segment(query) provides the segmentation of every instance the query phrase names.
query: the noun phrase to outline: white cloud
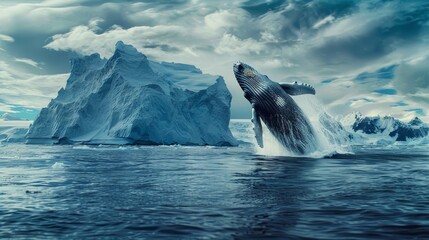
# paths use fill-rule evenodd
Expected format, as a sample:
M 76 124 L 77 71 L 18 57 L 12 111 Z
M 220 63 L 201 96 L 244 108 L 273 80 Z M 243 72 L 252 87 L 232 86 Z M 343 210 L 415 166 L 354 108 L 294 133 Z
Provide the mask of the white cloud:
M 227 54 L 234 55 L 241 54 L 239 55 L 254 54 L 260 54 L 264 49 L 264 44 L 253 39 L 252 38 L 244 39 L 243 40 L 231 34 L 224 34 L 218 46 L 216 47 L 215 52 L 219 54 Z
M 14 38 L 10 36 L 4 34 L 0 34 L 0 41 L 13 42 L 14 42 Z
M 209 14 L 204 17 L 205 26 L 209 29 L 208 33 L 215 30 L 215 32 L 229 30 L 251 23 L 251 18 L 247 12 L 241 9 L 235 9 L 231 10 L 220 10 Z
M 356 36 L 368 31 L 385 23 L 392 19 L 396 12 L 397 12 L 395 4 L 385 4 L 382 8 L 370 9 L 366 2 L 360 4 L 360 10 L 355 13 L 341 18 L 334 22 L 322 31 L 320 33 L 318 37 L 321 38 L 331 37 L 344 38 Z M 324 23 L 319 26 L 331 21 L 328 16 Z M 315 26 L 319 24 L 322 22 L 318 22 Z
M 315 29 L 317 29 L 325 25 L 333 22 L 335 18 L 334 16 L 330 15 L 327 16 L 314 24 L 313 27 Z
M 6 71 L 0 70 L 0 79 L 12 78 L 13 77 L 10 73 Z
M 27 108 L 41 108 L 46 106 L 53 97 L 55 97 L 59 89 L 65 85 L 68 74 L 42 75 L 35 75 L 21 72 L 17 70 L 12 66 L 0 60 L 0 111 L 10 112 L 13 107 L 19 106 Z
M 16 66 L 10 65 L 10 64 L 0 60 L 0 73 L 1 71 L 0 77 L 0 81 L 4 79 L 13 78 L 22 79 L 30 77 L 32 75 L 25 72 L 19 70 L 14 67 Z
M 389 115 L 402 120 L 409 120 L 410 117 L 415 117 L 417 116 L 427 122 L 429 122 L 429 116 L 425 116 L 419 115 L 414 112 L 408 112 L 407 110 L 420 108 L 427 109 L 428 105 L 421 102 L 413 100 L 410 96 L 398 94 L 396 95 L 384 95 L 371 92 L 379 88 L 378 84 L 359 84 L 350 79 L 349 84 L 340 84 L 347 82 L 345 78 L 339 82 L 335 82 L 325 85 L 321 85 L 316 86 L 316 96 L 321 96 L 321 99 L 330 111 L 336 114 L 345 115 L 351 112 L 360 112 L 367 116 Z M 406 103 L 406 105 L 394 106 L 399 102 Z M 425 97 L 429 97 L 428 93 Z
M 214 12 L 221 4 L 219 1 L 211 3 L 207 2 L 199 2 L 194 4 L 178 3 L 173 3 L 166 1 L 153 2 L 151 1 L 138 2 L 126 1 L 105 1 L 71 0 L 67 1 L 57 0 L 50 0 L 37 3 L 21 3 L 3 6 L 0 9 L 0 32 L 9 34 L 18 32 L 33 33 L 42 33 L 55 34 L 61 32 L 67 31 L 76 26 L 85 24 L 92 19 L 103 19 L 107 22 L 120 25 L 134 26 L 138 25 L 142 26 L 169 25 L 181 22 L 183 25 L 204 24 L 204 16 Z M 233 3 L 226 1 L 228 8 L 234 8 L 239 2 Z M 81 4 L 85 2 L 91 4 Z
M 5 70 L 9 68 L 10 67 L 9 64 L 5 63 L 7 62 L 1 61 L 0 62 L 0 70 Z
M 393 82 L 395 87 L 400 91 L 405 94 L 414 94 L 420 91 L 424 90 L 429 93 L 429 57 L 425 58 L 414 59 L 410 62 L 406 62 L 401 64 L 397 67 L 395 78 Z M 427 100 L 429 103 L 429 98 Z
M 186 29 L 178 26 L 156 26 L 152 27 L 146 26 L 140 26 L 124 29 L 118 26 L 102 33 L 98 34 L 94 31 L 94 26 L 89 27 L 82 25 L 73 28 L 70 32 L 63 34 L 57 34 L 52 37 L 52 42 L 49 43 L 44 47 L 48 49 L 67 51 L 73 51 L 85 55 L 89 55 L 93 53 L 100 53 L 101 56 L 106 58 L 111 56 L 116 42 L 120 40 L 133 45 L 147 54 L 159 52 L 159 48 L 163 45 L 167 45 L 170 47 L 180 47 L 180 49 L 184 49 L 188 45 L 185 40 L 189 37 L 187 34 Z
M 36 75 L 26 79 L 0 78 L 0 101 L 3 105 L 16 106 L 20 106 L 28 108 L 41 108 L 47 106 L 50 100 L 55 97 L 58 91 L 62 87 L 64 87 L 69 74 L 57 74 L 55 75 Z
M 76 7 L 60 8 L 49 5 L 45 3 L 30 4 L 28 3 L 23 3 L 21 4 L 17 4 L 0 8 L 0 23 L 1 21 L 0 32 L 13 33 L 17 31 L 36 32 L 47 32 L 52 33 L 70 28 L 72 26 L 77 22 L 82 21 L 77 16 L 81 14 L 90 14 L 84 7 Z
M 104 22 L 104 19 L 100 18 L 94 18 L 89 21 L 88 28 L 95 32 L 98 31 L 102 30 L 101 29 L 99 26 L 100 23 Z
M 277 68 L 282 66 L 283 65 L 281 60 L 279 59 L 270 59 L 272 60 L 268 60 L 263 64 L 266 66 L 272 68 Z
M 15 58 L 15 60 L 14 58 L 15 62 L 19 62 L 22 63 L 38 68 L 40 68 L 39 65 L 40 64 L 31 59 L 25 58 Z

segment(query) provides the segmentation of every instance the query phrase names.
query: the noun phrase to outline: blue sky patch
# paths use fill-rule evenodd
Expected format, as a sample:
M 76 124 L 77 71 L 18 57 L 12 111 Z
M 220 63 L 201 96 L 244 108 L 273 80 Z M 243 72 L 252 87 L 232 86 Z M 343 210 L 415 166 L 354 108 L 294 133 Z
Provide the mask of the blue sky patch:
M 14 116 L 16 116 L 22 119 L 35 120 L 40 111 L 41 110 L 35 109 L 27 108 L 20 106 L 15 106 L 11 108 L 15 113 L 14 112 Z
M 385 67 L 381 68 L 374 72 L 364 72 L 356 76 L 355 80 L 362 81 L 372 78 L 384 80 L 390 80 L 394 78 L 394 71 L 398 65 L 392 65 Z
M 336 78 L 332 78 L 330 79 L 322 80 L 321 83 L 324 84 L 328 84 L 334 81 L 335 79 L 336 81 Z
M 397 93 L 398 92 L 394 89 L 376 89 L 378 90 L 374 90 L 373 92 L 378 93 L 384 95 L 396 95 Z
M 414 112 L 419 115 L 424 116 L 425 116 L 425 113 L 423 109 L 421 108 L 415 108 L 413 109 L 408 109 L 404 111 L 409 112 Z
M 410 105 L 402 101 L 400 101 L 398 102 L 393 103 L 389 106 L 395 107 L 406 106 Z

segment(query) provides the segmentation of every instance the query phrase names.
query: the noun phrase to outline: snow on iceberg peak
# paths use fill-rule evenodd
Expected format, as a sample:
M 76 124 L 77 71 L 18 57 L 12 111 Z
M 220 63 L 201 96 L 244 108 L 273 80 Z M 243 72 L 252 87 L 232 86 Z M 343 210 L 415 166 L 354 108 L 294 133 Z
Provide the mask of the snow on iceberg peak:
M 42 109 L 39 115 L 30 128 L 27 137 L 27 143 L 61 143 L 108 144 L 149 144 L 216 145 L 228 145 L 233 146 L 237 144 L 229 129 L 231 95 L 222 77 L 204 74 L 197 68 L 191 65 L 171 63 L 159 63 L 151 61 L 143 54 L 137 51 L 133 46 L 118 42 L 113 56 L 109 59 L 101 59 L 99 55 L 95 54 L 77 59 L 71 60 L 72 69 L 65 88 L 60 90 L 57 97 L 51 101 L 47 107 Z

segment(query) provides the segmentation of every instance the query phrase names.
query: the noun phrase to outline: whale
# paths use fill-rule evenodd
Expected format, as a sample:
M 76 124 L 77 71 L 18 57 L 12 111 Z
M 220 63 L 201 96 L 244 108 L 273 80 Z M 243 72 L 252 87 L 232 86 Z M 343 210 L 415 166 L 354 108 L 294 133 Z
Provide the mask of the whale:
M 241 62 L 233 63 L 233 71 L 236 79 L 244 94 L 244 97 L 250 102 L 252 109 L 252 118 L 253 128 L 257 144 L 262 148 L 264 148 L 262 121 L 264 123 L 272 135 L 290 152 L 297 155 L 302 155 L 314 152 L 317 148 L 317 139 L 313 128 L 309 120 L 301 109 L 294 100 L 292 96 L 307 94 L 315 95 L 316 91 L 313 87 L 305 83 L 300 83 L 296 82 L 290 83 L 281 83 L 273 81 L 267 76 L 260 73 L 248 64 Z

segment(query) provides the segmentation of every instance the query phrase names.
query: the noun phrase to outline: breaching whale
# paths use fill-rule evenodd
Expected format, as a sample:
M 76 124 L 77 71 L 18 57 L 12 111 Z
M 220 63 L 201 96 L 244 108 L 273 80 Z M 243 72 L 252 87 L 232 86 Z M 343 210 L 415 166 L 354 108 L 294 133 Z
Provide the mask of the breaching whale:
M 250 66 L 242 62 L 238 62 L 233 65 L 233 71 L 238 82 L 244 93 L 244 97 L 252 104 L 252 122 L 254 126 L 255 135 L 258 145 L 262 148 L 264 147 L 261 120 L 265 123 L 269 130 L 274 136 L 286 149 L 295 154 L 301 155 L 314 151 L 317 146 L 317 140 L 310 122 L 290 95 L 315 94 L 315 89 L 309 85 L 305 84 L 293 83 L 278 83 L 271 80 L 265 75 L 263 75 Z

